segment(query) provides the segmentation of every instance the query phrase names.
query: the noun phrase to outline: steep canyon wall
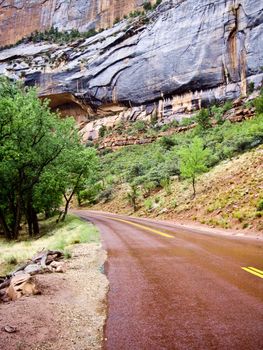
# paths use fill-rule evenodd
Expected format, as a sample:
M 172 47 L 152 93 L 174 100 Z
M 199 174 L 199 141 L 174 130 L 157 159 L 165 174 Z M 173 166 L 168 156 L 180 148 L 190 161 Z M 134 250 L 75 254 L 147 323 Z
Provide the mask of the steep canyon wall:
M 146 118 L 155 113 L 164 118 L 184 114 L 212 102 L 236 97 L 247 92 L 248 84 L 253 81 L 256 87 L 262 83 L 263 73 L 263 0 L 219 0 L 212 2 L 208 0 L 166 0 L 156 10 L 148 14 L 146 19 L 125 20 L 93 37 L 70 44 L 64 45 L 45 43 L 36 44 L 28 43 L 0 52 L 0 74 L 4 74 L 14 79 L 24 79 L 27 85 L 38 85 L 40 97 L 50 97 L 52 107 L 61 109 L 62 113 L 74 115 L 83 126 L 88 137 L 103 123 L 123 118 L 134 120 L 139 117 Z M 98 11 L 93 9 L 95 1 L 86 1 L 92 10 L 84 12 L 90 16 Z M 60 22 L 62 27 L 73 25 L 67 18 L 62 16 Z M 138 5 L 138 2 L 123 1 L 123 7 Z M 121 2 L 116 0 L 108 2 L 117 9 Z M 41 5 L 45 7 L 49 0 Z M 65 5 L 68 1 L 60 1 Z M 97 1 L 101 5 L 105 1 Z

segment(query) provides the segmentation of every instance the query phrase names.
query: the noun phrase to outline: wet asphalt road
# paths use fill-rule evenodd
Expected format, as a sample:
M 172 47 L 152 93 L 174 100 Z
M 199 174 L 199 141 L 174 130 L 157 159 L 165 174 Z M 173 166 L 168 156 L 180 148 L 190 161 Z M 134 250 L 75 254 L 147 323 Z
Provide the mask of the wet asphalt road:
M 263 241 L 244 238 L 201 233 L 199 230 L 183 228 L 175 225 L 122 216 L 83 211 L 78 211 L 78 215 L 93 222 L 100 230 L 104 247 L 108 253 L 106 271 L 110 284 L 110 290 L 108 296 L 108 317 L 105 329 L 105 341 L 104 348 L 108 350 L 158 350 L 165 349 L 191 350 L 195 349 L 256 350 L 263 349 Z

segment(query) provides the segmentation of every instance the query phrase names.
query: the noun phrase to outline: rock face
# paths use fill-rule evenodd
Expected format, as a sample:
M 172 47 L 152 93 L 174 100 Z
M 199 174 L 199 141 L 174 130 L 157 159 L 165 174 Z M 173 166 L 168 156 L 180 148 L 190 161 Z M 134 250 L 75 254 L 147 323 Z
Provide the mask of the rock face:
M 34 31 L 42 31 L 52 26 L 56 27 L 60 30 L 68 30 L 74 28 L 78 28 L 81 32 L 93 28 L 106 28 L 112 25 L 115 20 L 122 17 L 142 4 L 144 0 L 52 0 L 4 0 L 0 2 L 0 46 L 14 43 L 20 39 L 30 34 Z
M 132 120 L 156 114 L 160 117 L 178 116 L 217 100 L 223 100 L 245 94 L 249 83 L 253 81 L 256 87 L 262 83 L 263 73 L 263 2 L 259 0 L 219 0 L 215 2 L 208 0 L 166 0 L 155 11 L 148 15 L 147 21 L 136 20 L 132 23 L 125 21 L 91 38 L 65 46 L 45 43 L 36 45 L 25 44 L 0 52 L 0 74 L 4 74 L 16 79 L 23 77 L 27 85 L 37 85 L 41 96 L 50 98 L 52 107 L 61 109 L 62 113 L 74 115 L 86 132 L 86 137 L 93 135 L 95 129 L 101 126 L 100 122 L 86 125 L 88 121 L 107 116 L 115 116 Z

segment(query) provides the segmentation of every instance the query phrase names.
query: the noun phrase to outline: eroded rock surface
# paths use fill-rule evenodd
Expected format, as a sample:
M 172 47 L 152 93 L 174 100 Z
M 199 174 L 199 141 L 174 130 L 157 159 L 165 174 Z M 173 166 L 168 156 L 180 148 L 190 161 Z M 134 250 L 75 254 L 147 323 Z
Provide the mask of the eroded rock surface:
M 174 115 L 182 115 L 216 100 L 223 100 L 245 94 L 249 83 L 253 81 L 256 87 L 261 84 L 263 76 L 263 4 L 261 0 L 220 0 L 213 2 L 206 0 L 166 0 L 156 10 L 148 15 L 149 24 L 137 19 L 131 23 L 123 21 L 114 27 L 86 40 L 80 40 L 70 45 L 60 46 L 56 44 L 25 44 L 0 52 L 0 74 L 4 74 L 16 79 L 23 77 L 27 85 L 38 85 L 40 96 L 51 98 L 52 107 L 61 109 L 62 114 L 74 115 L 84 130 L 86 137 L 95 135 L 101 122 L 88 124 L 86 122 L 107 116 L 102 123 L 110 122 L 122 119 L 134 120 L 156 114 L 162 117 L 170 117 Z
M 30 34 L 34 31 L 43 31 L 51 27 L 52 25 L 60 30 L 69 30 L 77 27 L 81 32 L 93 28 L 106 28 L 112 25 L 117 18 L 121 18 L 142 4 L 143 0 L 51 0 L 2 0 L 0 3 L 0 46 L 14 43 L 20 39 Z

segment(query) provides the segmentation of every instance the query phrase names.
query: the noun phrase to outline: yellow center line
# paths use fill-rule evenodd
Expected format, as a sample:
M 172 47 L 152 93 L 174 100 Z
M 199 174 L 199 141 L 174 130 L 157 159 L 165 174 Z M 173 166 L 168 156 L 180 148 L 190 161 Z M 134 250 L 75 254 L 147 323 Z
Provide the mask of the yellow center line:
M 258 277 L 263 278 L 263 271 L 260 270 L 252 267 L 240 267 L 244 270 Z
M 174 236 L 170 235 L 160 231 L 150 228 L 146 226 L 142 225 L 136 223 L 121 219 L 117 218 L 110 217 L 106 217 L 106 218 L 117 221 L 126 223 L 130 225 L 132 225 L 139 228 L 152 232 L 162 236 L 170 238 L 174 238 Z

